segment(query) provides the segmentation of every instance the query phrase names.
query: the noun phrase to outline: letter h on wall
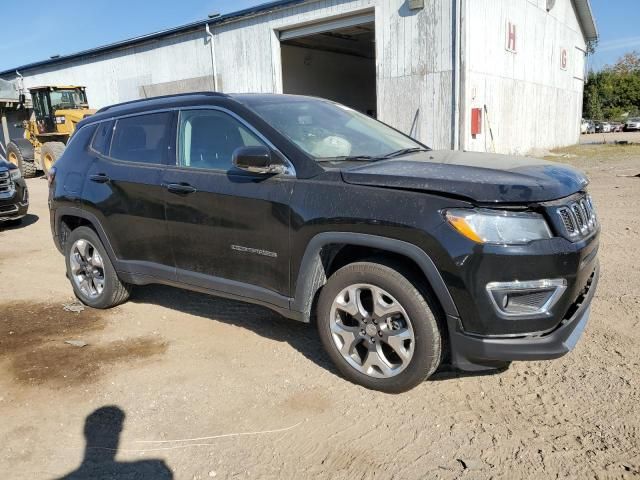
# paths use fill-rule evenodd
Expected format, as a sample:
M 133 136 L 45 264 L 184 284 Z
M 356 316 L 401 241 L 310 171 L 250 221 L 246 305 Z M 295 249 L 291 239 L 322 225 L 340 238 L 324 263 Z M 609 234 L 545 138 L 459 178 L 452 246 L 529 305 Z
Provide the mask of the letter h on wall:
M 506 28 L 506 50 L 513 53 L 517 53 L 517 29 L 515 24 L 510 21 L 507 21 Z

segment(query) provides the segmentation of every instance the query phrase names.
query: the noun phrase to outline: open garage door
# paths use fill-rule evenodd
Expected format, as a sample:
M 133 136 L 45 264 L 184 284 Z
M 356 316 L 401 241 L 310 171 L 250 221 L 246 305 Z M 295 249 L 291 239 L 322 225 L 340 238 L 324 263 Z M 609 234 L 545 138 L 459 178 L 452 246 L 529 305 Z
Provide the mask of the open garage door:
M 333 100 L 346 105 L 371 116 L 376 117 L 376 69 L 375 46 L 375 18 L 373 12 L 300 27 L 280 32 L 282 67 L 283 93 L 317 96 Z

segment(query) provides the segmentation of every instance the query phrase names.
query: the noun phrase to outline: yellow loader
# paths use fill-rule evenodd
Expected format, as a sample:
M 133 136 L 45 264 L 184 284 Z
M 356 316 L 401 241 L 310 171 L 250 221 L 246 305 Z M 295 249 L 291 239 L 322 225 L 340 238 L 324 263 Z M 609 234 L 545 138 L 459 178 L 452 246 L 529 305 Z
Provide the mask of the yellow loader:
M 25 178 L 36 176 L 37 170 L 42 170 L 46 174 L 63 152 L 68 141 L 75 129 L 77 123 L 96 112 L 88 108 L 85 87 L 77 86 L 43 86 L 29 89 L 32 99 L 33 111 L 30 119 L 23 122 L 22 126 L 25 130 L 24 138 L 11 139 L 7 146 L 7 157 L 9 161 L 17 165 Z

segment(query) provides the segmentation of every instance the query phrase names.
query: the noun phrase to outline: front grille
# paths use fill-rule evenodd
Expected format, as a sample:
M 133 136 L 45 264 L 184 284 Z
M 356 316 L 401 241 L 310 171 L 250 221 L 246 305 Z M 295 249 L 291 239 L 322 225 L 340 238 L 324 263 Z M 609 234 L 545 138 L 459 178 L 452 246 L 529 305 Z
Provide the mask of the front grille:
M 13 196 L 15 189 L 9 171 L 5 170 L 6 171 L 0 171 L 0 198 L 7 198 Z
M 561 224 L 564 230 L 563 235 L 570 239 L 576 241 L 587 237 L 597 229 L 598 222 L 592 200 L 588 194 L 583 197 L 557 208 L 557 213 L 561 221 Z

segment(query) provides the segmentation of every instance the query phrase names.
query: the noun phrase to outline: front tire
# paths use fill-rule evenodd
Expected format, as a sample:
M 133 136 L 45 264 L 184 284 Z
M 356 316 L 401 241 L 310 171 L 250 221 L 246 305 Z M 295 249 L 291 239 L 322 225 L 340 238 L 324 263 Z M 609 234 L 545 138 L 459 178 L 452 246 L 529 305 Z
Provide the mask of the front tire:
M 130 285 L 120 281 L 114 268 L 97 234 L 90 228 L 82 226 L 77 228 L 71 232 L 65 243 L 65 255 L 67 274 L 77 298 L 90 307 L 100 309 L 105 309 L 113 307 L 125 302 L 129 297 L 131 289 Z
M 417 280 L 401 267 L 383 262 L 356 262 L 343 267 L 331 276 L 321 292 L 318 301 L 317 322 L 320 338 L 328 354 L 342 375 L 349 380 L 370 389 L 391 393 L 401 393 L 418 385 L 435 372 L 441 362 L 442 338 L 436 318 L 437 310 L 429 305 L 435 305 L 428 293 L 423 294 Z

